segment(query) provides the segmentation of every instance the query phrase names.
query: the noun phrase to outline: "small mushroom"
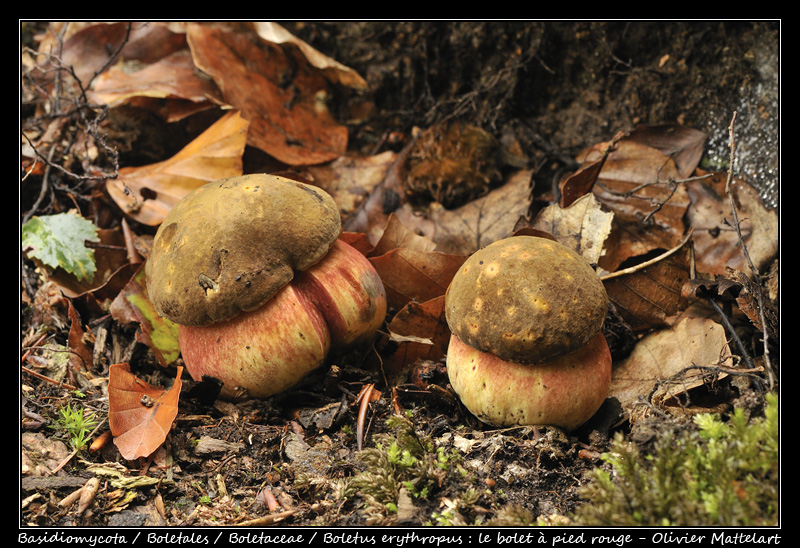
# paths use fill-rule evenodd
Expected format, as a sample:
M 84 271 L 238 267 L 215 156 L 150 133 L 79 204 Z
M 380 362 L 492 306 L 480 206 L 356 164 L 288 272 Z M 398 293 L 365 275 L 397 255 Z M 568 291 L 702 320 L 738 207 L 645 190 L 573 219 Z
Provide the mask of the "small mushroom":
M 447 356 L 447 370 L 451 385 L 467 409 L 484 422 L 498 426 L 525 425 L 551 425 L 573 430 L 591 418 L 605 400 L 611 381 L 611 355 L 601 330 L 607 312 L 608 298 L 601 280 L 585 259 L 565 246 L 549 239 L 531 236 L 514 236 L 491 244 L 470 256 L 455 275 L 445 295 L 446 318 L 452 334 Z
M 377 272 L 362 254 L 339 239 L 342 221 L 332 197 L 316 187 L 274 175 L 255 174 L 225 179 L 204 185 L 183 198 L 168 214 L 154 237 L 153 248 L 145 266 L 149 296 L 158 313 L 179 325 L 179 343 L 186 368 L 196 381 L 208 375 L 223 381 L 222 397 L 266 397 L 291 388 L 310 372 L 322 365 L 332 348 L 345 349 L 373 338 L 386 313 L 386 293 Z

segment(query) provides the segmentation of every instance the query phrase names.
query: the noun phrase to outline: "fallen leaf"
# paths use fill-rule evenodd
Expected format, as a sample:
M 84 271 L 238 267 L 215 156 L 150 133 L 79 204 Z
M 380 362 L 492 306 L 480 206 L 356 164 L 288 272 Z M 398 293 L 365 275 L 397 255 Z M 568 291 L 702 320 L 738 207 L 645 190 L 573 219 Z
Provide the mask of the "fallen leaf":
M 544 231 L 552 235 L 555 240 L 576 251 L 592 264 L 597 264 L 604 251 L 604 243 L 611 231 L 614 214 L 602 209 L 599 202 L 593 194 L 589 193 L 584 195 L 575 201 L 567 208 L 563 208 L 557 204 L 550 205 L 539 212 L 530 225 L 532 228 Z
M 444 294 L 453 276 L 467 257 L 435 251 L 424 251 L 407 248 L 397 248 L 376 257 L 369 258 L 382 280 L 386 290 L 388 304 L 390 309 L 399 310 L 411 301 L 424 302 Z
M 369 253 L 370 256 L 378 256 L 397 248 L 413 249 L 426 252 L 432 251 L 436 248 L 436 244 L 431 240 L 412 231 L 402 223 L 396 214 L 392 212 L 389 216 L 386 227 L 383 231 L 380 239 L 375 246 Z
M 384 367 L 390 376 L 395 375 L 409 367 L 418 360 L 436 361 L 445 356 L 450 338 L 450 331 L 445 320 L 444 296 L 442 295 L 424 302 L 410 302 L 394 316 L 388 325 L 389 340 L 397 344 L 397 349 L 384 358 Z
M 707 135 L 700 130 L 676 124 L 667 124 L 647 125 L 643 124 L 638 126 L 629 134 L 628 139 L 648 146 L 657 149 L 674 161 L 680 178 L 688 178 L 694 173 L 703 155 Z
M 108 392 L 109 413 L 108 417 L 115 444 L 123 458 L 130 460 L 149 456 L 161 446 L 170 430 L 178 411 L 178 399 L 180 394 L 182 367 L 177 368 L 176 377 L 172 387 L 167 390 L 153 387 L 144 381 L 131 374 L 129 365 L 125 363 L 110 365 Z
M 690 302 L 683 294 L 682 288 L 690 279 L 689 263 L 691 250 L 689 246 L 683 245 L 669 255 L 663 254 L 661 259 L 643 268 L 632 267 L 629 274 L 616 273 L 613 278 L 605 278 L 603 282 L 610 300 L 619 314 L 634 331 L 638 331 L 667 325 L 667 319 L 678 314 L 687 308 Z
M 113 318 L 122 326 L 134 322 L 139 324 L 140 330 L 136 335 L 137 339 L 151 349 L 161 366 L 165 367 L 176 361 L 180 354 L 177 325 L 156 312 L 146 292 L 146 283 L 143 263 L 138 270 L 123 289 L 112 302 L 109 310 Z
M 578 199 L 586 194 L 590 193 L 599 176 L 607 159 L 609 154 L 615 150 L 618 142 L 625 135 L 619 132 L 611 141 L 598 144 L 591 149 L 599 153 L 599 157 L 594 157 L 592 161 L 587 162 L 583 165 L 574 173 L 565 178 L 559 185 L 560 195 L 559 205 L 563 208 L 569 207 Z
M 593 188 L 593 193 L 606 209 L 614 213 L 614 223 L 607 245 L 607 252 L 601 260 L 601 266 L 611 272 L 631 257 L 644 255 L 654 249 L 671 249 L 685 236 L 684 216 L 691 203 L 685 185 L 676 182 L 680 177 L 673 159 L 655 148 L 629 140 L 622 140 L 608 157 Z M 594 162 L 604 151 L 590 148 L 578 157 L 581 164 Z
M 355 211 L 351 212 L 343 224 L 344 229 L 348 231 L 365 233 L 372 244 L 376 244 L 380 238 L 388 222 L 391 213 L 400 213 L 400 209 L 407 201 L 405 192 L 399 175 L 399 164 L 408 152 L 410 146 L 406 146 L 395 159 L 392 165 L 388 167 L 383 179 L 360 205 Z M 407 227 L 414 228 L 411 224 L 407 223 L 403 220 Z
M 363 233 L 343 231 L 338 238 L 358 250 L 361 253 L 367 257 L 374 247 L 369 241 L 368 236 Z
M 746 262 L 739 238 L 733 228 L 734 219 L 729 200 L 725 192 L 727 175 L 723 173 L 713 173 L 710 178 L 693 182 L 686 187 L 692 202 L 686 216 L 688 226 L 694 230 L 694 238 L 697 255 L 697 270 L 703 273 L 725 275 L 728 268 L 749 273 L 750 269 Z M 777 213 L 767 208 L 753 187 L 744 181 L 734 179 L 730 188 L 736 206 L 744 243 L 757 271 L 762 273 L 778 255 L 780 222 Z
M 310 165 L 331 161 L 345 153 L 348 141 L 348 129 L 335 120 L 327 105 L 334 93 L 323 73 L 308 62 L 297 47 L 289 43 L 277 44 L 263 39 L 241 27 L 230 29 L 223 25 L 204 23 L 191 23 L 187 25 L 187 37 L 196 65 L 213 79 L 221 90 L 225 101 L 240 111 L 249 122 L 248 143 L 288 165 Z
M 39 47 L 39 52 L 48 55 L 58 52 L 61 65 L 71 67 L 72 72 L 86 89 L 91 80 L 109 61 L 111 57 L 130 36 L 128 36 L 128 23 L 62 22 L 53 27 L 53 32 L 47 32 Z M 42 59 L 42 71 L 46 75 L 52 67 L 51 63 Z M 132 28 L 134 32 L 145 25 L 144 23 L 135 23 Z M 63 40 L 63 46 L 59 47 L 59 40 Z
M 709 374 L 709 369 L 731 367 L 733 363 L 724 328 L 712 320 L 700 318 L 686 318 L 672 328 L 657 331 L 644 337 L 635 347 L 629 357 L 614 367 L 609 396 L 617 399 L 629 414 L 639 400 L 649 401 L 652 395 L 654 401 L 662 402 L 679 396 L 687 391 L 702 385 Z M 716 370 L 720 377 L 728 376 L 724 371 Z
M 323 54 L 293 35 L 281 25 L 273 22 L 254 22 L 253 25 L 259 35 L 264 39 L 277 44 L 289 43 L 294 45 L 302 51 L 306 59 L 315 67 L 323 71 L 328 79 L 341 85 L 358 90 L 368 90 L 368 84 L 356 71 Z
M 106 187 L 110 196 L 128 216 L 146 225 L 157 226 L 180 199 L 193 190 L 207 183 L 228 177 L 242 175 L 242 156 L 245 146 L 248 124 L 236 110 L 226 114 L 173 157 L 161 162 L 141 167 L 120 169 L 118 179 L 107 181 Z
M 69 351 L 69 360 L 71 368 L 76 371 L 86 372 L 91 369 L 93 362 L 93 358 L 92 353 L 87 346 L 84 339 L 85 333 L 78 313 L 73 305 L 72 301 L 69 301 L 68 311 L 71 324 L 68 337 Z
M 510 235 L 519 219 L 527 215 L 530 205 L 531 179 L 532 171 L 522 170 L 517 172 L 502 186 L 454 210 L 448 210 L 436 203 L 431 204 L 431 211 L 426 217 L 433 222 L 434 232 L 430 236 L 437 245 L 437 249 L 443 252 L 468 255 L 489 244 Z
M 95 102 L 113 105 L 118 105 L 133 97 L 145 97 L 165 99 L 181 99 L 196 103 L 218 104 L 222 101 L 220 91 L 214 83 L 198 75 L 191 53 L 187 48 L 175 52 L 162 59 L 143 67 L 139 64 L 131 62 L 132 68 L 125 65 L 115 65 L 98 77 L 89 96 Z
M 333 198 L 339 208 L 343 223 L 347 223 L 347 219 L 362 206 L 375 189 L 385 178 L 388 171 L 397 158 L 397 154 L 392 151 L 386 151 L 377 155 L 363 157 L 343 156 L 325 164 L 305 167 L 303 171 L 312 177 L 310 182 L 328 192 Z

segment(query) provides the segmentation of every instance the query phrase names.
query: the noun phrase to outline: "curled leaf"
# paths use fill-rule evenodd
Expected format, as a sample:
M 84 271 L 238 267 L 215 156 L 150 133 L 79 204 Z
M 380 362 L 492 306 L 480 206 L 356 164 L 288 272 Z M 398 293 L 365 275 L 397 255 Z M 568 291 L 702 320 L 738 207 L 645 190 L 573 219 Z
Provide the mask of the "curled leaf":
M 194 189 L 213 181 L 242 174 L 242 156 L 245 147 L 248 124 L 237 111 L 226 114 L 174 156 L 162 162 L 141 167 L 120 169 L 118 179 L 108 181 L 106 185 L 109 194 L 124 212 L 139 222 L 156 227 L 177 202 Z

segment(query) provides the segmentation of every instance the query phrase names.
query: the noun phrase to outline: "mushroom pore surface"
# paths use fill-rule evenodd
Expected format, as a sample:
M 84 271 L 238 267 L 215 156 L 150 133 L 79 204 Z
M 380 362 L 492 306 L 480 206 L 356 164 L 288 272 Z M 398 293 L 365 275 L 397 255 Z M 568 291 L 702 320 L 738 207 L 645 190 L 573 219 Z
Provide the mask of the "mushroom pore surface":
M 274 175 L 254 174 L 225 179 L 204 185 L 187 195 L 169 212 L 156 234 L 146 268 L 148 294 L 160 314 L 181 325 L 200 326 L 232 318 L 242 311 L 254 310 L 271 298 L 294 277 L 294 272 L 308 269 L 324 257 L 341 232 L 341 219 L 336 205 L 330 195 L 315 187 Z
M 573 352 L 588 342 L 602 327 L 607 312 L 608 298 L 601 280 L 585 259 L 567 247 L 549 239 L 531 236 L 514 236 L 495 242 L 471 255 L 455 275 L 446 293 L 446 318 L 451 331 L 465 343 L 483 352 L 491 353 L 503 359 L 525 364 L 538 363 L 556 356 Z

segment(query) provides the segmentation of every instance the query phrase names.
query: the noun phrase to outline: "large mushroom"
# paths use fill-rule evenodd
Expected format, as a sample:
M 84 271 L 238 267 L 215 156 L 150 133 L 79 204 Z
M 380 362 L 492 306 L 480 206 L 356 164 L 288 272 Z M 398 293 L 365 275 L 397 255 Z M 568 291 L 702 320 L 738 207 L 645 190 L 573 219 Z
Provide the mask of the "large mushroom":
M 331 348 L 345 349 L 372 338 L 386 314 L 386 293 L 377 272 L 362 254 L 339 239 L 342 221 L 332 197 L 317 187 L 274 175 L 254 174 L 215 181 L 192 191 L 170 211 L 156 233 L 146 268 L 148 294 L 157 312 L 179 325 L 179 344 L 187 370 L 196 381 L 207 375 L 221 380 L 224 398 L 266 397 L 288 389 L 323 364 Z
M 455 275 L 445 295 L 446 318 L 452 334 L 447 356 L 447 370 L 451 385 L 467 409 L 484 422 L 498 426 L 527 425 L 553 425 L 572 431 L 593 416 L 605 400 L 611 381 L 611 355 L 601 330 L 607 312 L 608 298 L 601 280 L 585 259 L 565 246 L 552 240 L 533 236 L 514 236 L 491 244 L 470 256 Z

